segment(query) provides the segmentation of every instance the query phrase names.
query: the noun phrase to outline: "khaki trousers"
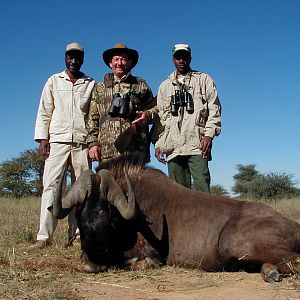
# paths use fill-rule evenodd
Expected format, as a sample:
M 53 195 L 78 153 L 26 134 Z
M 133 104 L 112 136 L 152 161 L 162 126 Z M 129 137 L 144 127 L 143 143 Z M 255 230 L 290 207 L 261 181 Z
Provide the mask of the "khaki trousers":
M 78 178 L 83 170 L 89 169 L 91 165 L 88 156 L 88 149 L 86 145 L 74 143 L 50 143 L 50 152 L 49 156 L 46 160 L 45 163 L 43 179 L 43 192 L 41 201 L 40 222 L 40 227 L 37 236 L 37 240 L 48 241 L 46 240 L 51 239 L 57 225 L 57 219 L 54 218 L 52 214 L 47 208 L 53 204 L 56 191 L 57 183 L 62 175 L 66 162 L 71 168 L 71 172 L 73 181 Z M 75 212 L 73 211 L 68 215 L 69 227 L 68 238 L 70 239 L 75 236 L 75 232 L 77 228 L 77 225 L 75 217 Z

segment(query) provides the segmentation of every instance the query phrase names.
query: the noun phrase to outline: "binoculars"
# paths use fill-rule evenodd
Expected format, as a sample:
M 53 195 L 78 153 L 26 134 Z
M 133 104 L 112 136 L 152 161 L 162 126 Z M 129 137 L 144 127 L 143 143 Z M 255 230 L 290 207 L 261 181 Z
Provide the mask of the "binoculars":
M 108 113 L 111 117 L 121 117 L 125 119 L 128 118 L 129 112 L 129 106 L 130 98 L 129 94 L 126 94 L 122 96 L 121 97 L 119 93 L 116 93 L 113 97 Z
M 172 115 L 177 115 L 179 107 L 186 107 L 186 111 L 190 114 L 192 114 L 194 111 L 194 103 L 191 95 L 188 91 L 184 90 L 183 91 L 175 90 L 175 95 L 172 95 L 171 98 L 171 111 Z

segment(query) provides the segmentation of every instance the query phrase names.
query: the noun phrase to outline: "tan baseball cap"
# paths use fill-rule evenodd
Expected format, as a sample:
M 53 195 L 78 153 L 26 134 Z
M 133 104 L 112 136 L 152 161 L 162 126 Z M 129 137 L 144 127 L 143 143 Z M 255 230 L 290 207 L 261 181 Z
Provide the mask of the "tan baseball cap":
M 176 52 L 181 51 L 187 51 L 190 55 L 191 53 L 191 49 L 189 45 L 185 44 L 176 44 L 173 48 L 172 52 L 173 56 Z
M 79 43 L 73 42 L 75 43 L 71 43 L 66 46 L 66 52 L 73 51 L 79 51 L 83 53 L 84 53 L 84 49 Z

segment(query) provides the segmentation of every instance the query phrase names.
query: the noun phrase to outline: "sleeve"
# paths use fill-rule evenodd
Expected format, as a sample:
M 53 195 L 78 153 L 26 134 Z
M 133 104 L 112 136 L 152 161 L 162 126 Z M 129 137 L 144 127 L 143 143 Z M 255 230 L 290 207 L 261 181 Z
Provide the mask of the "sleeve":
M 150 123 L 152 123 L 152 121 L 153 117 L 157 114 L 156 99 L 156 97 L 154 97 L 151 89 L 148 85 L 146 81 L 143 79 L 139 78 L 140 82 L 138 83 L 140 84 L 141 98 L 139 102 L 138 109 L 144 111 L 148 111 L 150 118 Z
M 219 100 L 217 90 L 214 82 L 208 75 L 205 82 L 205 94 L 207 101 L 208 110 L 208 114 L 206 122 L 204 131 L 204 135 L 213 138 L 214 136 L 218 136 L 221 132 L 221 104 Z
M 160 138 L 165 129 L 166 121 L 168 118 L 169 112 L 168 107 L 164 106 L 166 96 L 162 85 L 161 84 L 158 91 L 157 100 L 157 104 L 156 108 L 157 112 L 153 119 L 154 121 L 154 126 L 152 134 L 152 142 L 155 146 L 155 148 L 162 148 Z
M 52 90 L 53 92 L 53 79 L 51 76 L 46 83 L 43 89 L 39 104 L 36 121 L 35 127 L 34 140 L 38 142 L 40 142 L 40 140 L 44 139 L 48 140 L 49 138 L 49 130 L 53 112 L 54 108 L 54 100 Z
M 99 109 L 99 97 L 98 92 L 96 86 L 93 91 L 88 113 L 86 124 L 88 134 L 87 137 L 87 143 L 90 147 L 94 145 L 98 145 L 99 129 L 100 131 L 99 124 L 99 120 L 100 116 Z

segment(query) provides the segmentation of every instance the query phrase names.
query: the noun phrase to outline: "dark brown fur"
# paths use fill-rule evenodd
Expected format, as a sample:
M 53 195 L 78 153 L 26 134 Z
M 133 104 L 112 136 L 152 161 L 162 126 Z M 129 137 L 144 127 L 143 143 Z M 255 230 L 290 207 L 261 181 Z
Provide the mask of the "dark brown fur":
M 123 169 L 127 169 L 132 183 L 140 212 L 145 218 L 149 225 L 142 233 L 153 247 L 148 244 L 137 250 L 136 254 L 143 260 L 146 256 L 159 258 L 161 262 L 166 264 L 193 267 L 200 267 L 208 271 L 229 270 L 237 270 L 243 268 L 250 271 L 257 271 L 265 262 L 278 267 L 279 273 L 286 274 L 295 271 L 299 272 L 300 232 L 300 224 L 288 219 L 270 207 L 262 203 L 243 201 L 190 190 L 175 183 L 159 170 L 143 167 L 139 158 L 133 155 L 127 155 L 101 163 L 101 168 L 109 169 L 113 174 L 126 195 L 126 186 Z

